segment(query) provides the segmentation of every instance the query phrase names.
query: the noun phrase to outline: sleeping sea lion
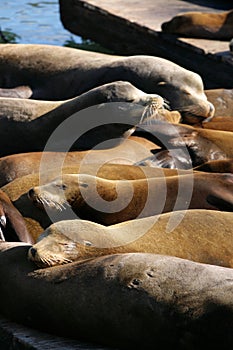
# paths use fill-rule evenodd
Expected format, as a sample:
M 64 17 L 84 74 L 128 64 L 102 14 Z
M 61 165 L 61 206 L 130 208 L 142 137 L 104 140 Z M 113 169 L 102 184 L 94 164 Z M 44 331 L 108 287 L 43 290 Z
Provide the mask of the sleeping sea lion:
M 60 174 L 60 169 L 55 168 L 42 173 L 37 173 L 24 176 L 13 181 L 2 187 L 2 189 L 9 197 L 13 203 L 23 216 L 28 230 L 35 240 L 42 231 L 51 224 L 51 220 L 45 212 L 35 206 L 29 199 L 27 194 L 30 189 L 35 186 L 39 186 L 40 184 L 50 182 Z M 187 175 L 187 170 L 165 169 L 146 167 L 139 167 L 120 164 L 78 164 L 74 166 L 62 167 L 62 174 L 72 173 L 77 175 L 80 171 L 88 174 L 97 175 L 100 177 L 110 179 L 139 179 L 158 176 L 158 177 L 178 175 L 183 173 Z
M 168 33 L 177 34 L 189 37 L 202 38 L 218 40 L 231 40 L 233 36 L 233 9 L 228 11 L 220 12 L 200 12 L 200 11 L 181 13 L 171 19 L 170 21 L 162 23 L 162 31 Z
M 233 322 L 233 304 L 232 300 L 233 286 L 233 270 L 229 268 L 199 263 L 175 257 L 142 253 L 117 254 L 51 268 L 36 270 L 35 264 L 27 259 L 29 246 L 20 244 L 9 247 L 9 243 L 4 242 L 0 244 L 0 304 L 1 314 L 5 317 L 16 322 L 54 334 L 82 340 L 94 341 L 98 344 L 124 349 L 155 349 L 155 343 L 157 348 L 196 349 L 204 350 L 210 347 L 214 349 L 230 349 L 233 342 L 232 328 Z
M 168 213 L 162 214 L 156 217 L 151 217 L 128 221 L 118 224 L 106 227 L 86 220 L 70 220 L 60 221 L 53 224 L 44 231 L 39 237 L 36 244 L 29 249 L 29 259 L 33 261 L 40 267 L 47 267 L 91 258 L 104 255 L 140 252 L 176 256 L 182 258 L 199 262 L 229 267 L 233 267 L 233 230 L 232 225 L 233 213 L 222 212 L 211 210 L 202 210 L 195 209 L 186 211 L 178 211 L 175 213 Z M 179 224 L 173 228 L 170 220 L 176 217 L 181 219 Z M 168 230 L 169 222 L 172 227 Z
M 186 209 L 205 209 L 229 211 L 233 211 L 233 175 L 229 174 L 207 173 L 197 172 L 192 174 L 176 176 L 161 177 L 133 180 L 109 180 L 90 175 L 76 174 L 65 174 L 44 185 L 35 187 L 29 190 L 28 195 L 30 200 L 39 208 L 46 210 L 52 220 L 59 221 L 78 217 L 106 225 L 110 225 L 129 220 L 141 217 L 145 217 L 171 211 Z
M 32 117 L 32 119 L 24 118 L 12 112 L 10 116 L 7 114 L 0 119 L 0 155 L 4 155 L 34 151 L 43 151 L 46 145 L 46 150 L 51 151 L 87 150 L 97 146 L 100 148 L 111 148 L 119 144 L 132 133 L 134 127 L 155 113 L 158 109 L 163 108 L 164 101 L 159 95 L 151 94 L 147 94 L 139 90 L 129 83 L 119 81 L 95 88 L 79 96 L 73 101 L 63 104 L 38 118 Z
M 79 95 L 100 85 L 120 80 L 128 81 L 136 87 L 146 93 L 153 94 L 158 94 L 168 101 L 171 110 L 176 110 L 180 112 L 184 118 L 192 115 L 199 119 L 206 118 L 212 116 L 214 112 L 214 108 L 212 104 L 208 102 L 204 90 L 202 79 L 199 75 L 163 58 L 143 55 L 127 56 L 117 56 L 64 47 L 46 45 L 28 44 L 21 44 L 15 45 L 9 44 L 1 45 L 0 60 L 0 86 L 5 87 L 11 87 L 12 81 L 16 84 L 25 84 L 30 86 L 33 91 L 32 99 L 55 100 L 65 100 Z
M 87 151 L 59 152 L 29 152 L 10 155 L 0 158 L 0 187 L 1 187 L 17 178 L 30 174 L 38 173 L 44 170 L 57 170 L 54 176 L 58 176 L 62 168 L 67 167 L 74 167 L 73 171 L 77 172 L 81 164 L 99 163 L 100 165 L 105 163 L 124 164 L 132 164 L 146 157 L 152 156 L 151 155 L 150 149 L 156 149 L 157 145 L 144 138 L 136 136 L 128 136 L 120 145 L 113 148 L 101 150 L 95 149 Z

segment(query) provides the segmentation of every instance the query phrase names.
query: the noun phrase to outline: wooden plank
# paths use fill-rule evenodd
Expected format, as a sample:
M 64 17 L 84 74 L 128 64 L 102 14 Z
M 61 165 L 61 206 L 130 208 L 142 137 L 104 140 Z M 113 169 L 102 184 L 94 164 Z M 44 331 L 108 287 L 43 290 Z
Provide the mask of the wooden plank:
M 61 19 L 64 27 L 73 33 L 93 40 L 121 55 L 146 54 L 163 57 L 172 61 L 184 67 L 200 74 L 204 81 L 206 89 L 222 87 L 229 88 L 233 88 L 233 56 L 229 49 L 229 42 L 212 40 L 179 38 L 173 35 L 166 34 L 161 32 L 161 25 L 164 21 L 168 20 L 178 13 L 188 11 L 220 11 L 233 7 L 227 2 L 222 2 L 222 7 L 218 8 L 204 6 L 191 2 L 187 2 L 179 0 L 169 0 L 169 6 L 165 6 L 163 0 L 129 0 L 125 2 L 121 0 L 116 1 L 112 0 L 60 0 L 60 9 Z
M 7 320 L 1 317 L 0 320 L 0 349 L 3 350 L 62 350 L 108 350 L 108 348 L 88 343 L 61 337 L 49 334 L 32 329 Z

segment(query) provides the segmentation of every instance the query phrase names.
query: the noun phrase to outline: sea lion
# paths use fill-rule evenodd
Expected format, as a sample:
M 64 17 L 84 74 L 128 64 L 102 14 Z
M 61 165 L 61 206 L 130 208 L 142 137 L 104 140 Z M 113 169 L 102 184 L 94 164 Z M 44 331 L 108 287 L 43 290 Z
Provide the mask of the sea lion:
M 31 121 L 39 118 L 44 115 L 52 115 L 64 113 L 67 115 L 71 115 L 76 112 L 80 110 L 80 100 L 78 95 L 77 97 L 70 99 L 62 101 L 47 101 L 31 99 L 10 98 L 6 98 L 0 97 L 0 118 L 5 118 L 6 116 L 10 119 L 21 121 Z M 177 123 L 181 121 L 181 116 L 179 112 L 161 108 L 154 116 L 158 119 L 170 122 Z
M 22 153 L 5 156 L 0 158 L 0 187 L 1 187 L 17 178 L 30 174 L 42 172 L 44 168 L 51 170 L 57 170 L 56 176 L 58 175 L 60 170 L 65 167 L 74 167 L 73 171 L 76 173 L 79 168 L 80 164 L 98 163 L 101 164 L 107 163 L 122 164 L 132 164 L 142 159 L 151 155 L 150 149 L 156 149 L 156 145 L 150 141 L 144 138 L 136 136 L 128 136 L 120 145 L 113 148 L 102 150 L 79 151 L 67 152 L 34 152 Z M 75 167 L 78 169 L 75 171 Z
M 87 261 L 74 263 L 47 269 L 35 270 L 35 265 L 27 259 L 27 255 L 29 247 L 21 244 L 10 249 L 5 247 L 5 241 L 0 246 L 0 305 L 1 313 L 10 320 L 52 333 L 81 340 L 93 341 L 103 345 L 125 349 L 141 348 L 150 349 L 166 347 L 197 349 L 203 350 L 209 347 L 216 349 L 220 348 L 225 350 L 231 348 L 233 340 L 232 332 L 233 318 L 232 286 L 233 270 L 223 267 L 198 263 L 175 257 L 141 253 L 120 254 L 101 257 Z
M 208 122 L 202 122 L 202 128 L 207 129 L 208 129 L 233 132 L 233 116 L 228 116 L 230 117 L 225 116 L 223 117 L 214 117 Z
M 217 172 L 215 173 L 233 173 L 233 158 L 225 160 L 222 160 L 210 161 L 198 166 L 194 168 L 194 171 Z
M 170 21 L 162 23 L 161 27 L 163 32 L 182 35 L 184 36 L 191 37 L 211 39 L 218 40 L 231 40 L 233 36 L 233 9 L 228 11 L 220 12 L 216 13 L 212 12 L 191 12 L 181 13 L 172 18 Z
M 9 98 L 17 98 L 26 99 L 31 97 L 32 93 L 32 91 L 29 86 L 19 86 L 14 88 L 8 89 L 6 89 L 0 88 L 0 97 Z
M 213 105 L 207 101 L 204 91 L 202 79 L 199 75 L 184 68 L 168 60 L 158 57 L 141 55 L 137 56 L 117 56 L 63 47 L 46 45 L 24 44 L 16 45 L 6 44 L 1 46 L 0 59 L 0 84 L 4 87 L 10 87 L 12 80 L 16 84 L 25 84 L 30 86 L 33 91 L 32 99 L 55 100 L 63 100 L 71 98 L 83 93 L 100 85 L 119 80 L 123 80 L 129 82 L 139 89 L 147 93 L 158 94 L 167 100 L 171 109 L 179 111 L 183 117 L 191 115 L 202 118 L 206 118 L 213 115 L 214 111 Z
M 200 165 L 211 160 L 218 160 L 232 158 L 233 156 L 233 141 L 232 132 L 199 128 L 190 126 L 190 125 L 159 122 L 154 122 L 148 127 L 142 125 L 143 129 L 137 129 L 137 134 L 149 139 L 150 140 L 163 148 L 170 150 L 180 148 L 187 149 L 190 155 L 192 161 L 193 167 Z
M 38 208 L 46 209 L 52 219 L 58 221 L 66 219 L 77 218 L 74 213 L 80 218 L 89 220 L 106 225 L 110 225 L 137 218 L 150 216 L 166 212 L 184 209 L 211 209 L 229 211 L 233 211 L 233 175 L 229 174 L 207 173 L 198 172 L 191 174 L 178 176 L 150 178 L 135 180 L 108 180 L 90 175 L 76 174 L 65 174 L 55 179 L 50 183 L 30 189 L 28 193 L 29 198 Z M 62 213 L 61 217 L 59 211 Z
M 28 231 L 23 217 L 19 211 L 15 208 L 10 199 L 1 189 L 0 191 L 0 240 L 17 240 L 31 244 L 35 242 L 33 238 Z
M 177 148 L 179 149 L 163 150 L 159 149 L 153 150 L 151 150 L 152 155 L 141 160 L 135 163 L 134 164 L 134 165 L 139 166 L 143 166 L 158 167 L 174 169 L 190 169 L 193 167 L 192 160 L 188 152 L 183 150 L 182 148 Z
M 30 189 L 35 186 L 39 186 L 39 184 L 50 182 L 60 173 L 60 169 L 55 168 L 42 173 L 37 173 L 24 176 L 13 181 L 2 187 L 2 189 L 9 197 L 15 206 L 23 216 L 26 223 L 27 228 L 34 240 L 51 224 L 51 220 L 46 213 L 35 206 L 29 199 L 27 194 Z M 135 179 L 152 177 L 171 176 L 181 174 L 187 174 L 187 170 L 165 169 L 159 169 L 147 167 L 139 167 L 120 164 L 78 164 L 74 166 L 64 167 L 62 169 L 62 174 L 83 172 L 86 173 L 109 179 Z
M 223 117 L 225 116 L 228 117 L 233 117 L 233 89 L 208 89 L 210 90 L 205 90 L 205 93 L 209 101 L 214 105 L 215 109 L 214 117 Z
M 97 146 L 100 148 L 111 148 L 119 144 L 133 132 L 133 128 L 159 109 L 163 107 L 163 100 L 159 95 L 151 94 L 146 94 L 127 82 L 122 82 L 118 81 L 95 88 L 79 96 L 71 104 L 63 104 L 57 108 L 37 118 L 30 120 L 27 118 L 22 118 L 16 114 L 6 115 L 0 119 L 0 155 L 4 155 L 34 151 L 43 151 L 46 145 L 46 150 L 51 151 L 86 150 Z
M 229 267 L 233 268 L 233 231 L 232 227 L 233 213 L 222 212 L 211 210 L 194 210 L 178 211 L 175 213 L 168 213 L 162 214 L 156 217 L 151 217 L 133 220 L 106 227 L 86 220 L 67 220 L 58 222 L 53 224 L 44 231 L 39 237 L 37 243 L 30 248 L 28 256 L 30 260 L 34 261 L 39 267 L 47 267 L 91 258 L 104 255 L 140 252 L 175 256 L 193 261 Z M 172 229 L 168 230 L 169 222 L 172 218 L 176 221 L 175 217 L 180 220 L 179 224 Z

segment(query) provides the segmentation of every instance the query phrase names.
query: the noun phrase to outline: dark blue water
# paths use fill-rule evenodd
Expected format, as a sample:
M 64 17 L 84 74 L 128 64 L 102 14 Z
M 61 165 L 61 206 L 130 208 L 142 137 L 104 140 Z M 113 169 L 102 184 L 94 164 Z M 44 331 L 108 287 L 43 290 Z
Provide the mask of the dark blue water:
M 0 27 L 2 31 L 10 31 L 21 37 L 15 40 L 19 43 L 30 43 L 60 45 L 62 45 L 72 37 L 77 43 L 81 42 L 81 38 L 72 34 L 63 28 L 60 18 L 58 1 L 42 1 L 38 2 L 25 0 L 9 0 L 7 1 L 1 0 L 0 9 Z

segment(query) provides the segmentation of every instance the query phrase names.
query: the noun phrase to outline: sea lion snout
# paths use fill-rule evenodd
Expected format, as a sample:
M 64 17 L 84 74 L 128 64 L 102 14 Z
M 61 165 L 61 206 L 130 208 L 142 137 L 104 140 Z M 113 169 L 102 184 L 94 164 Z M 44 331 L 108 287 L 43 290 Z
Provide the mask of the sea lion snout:
M 34 259 L 37 253 L 37 250 L 33 247 L 32 246 L 29 250 L 28 254 L 32 256 Z
M 81 260 L 81 252 L 86 249 L 83 244 L 83 249 L 82 245 L 75 242 L 64 235 L 60 233 L 55 233 L 57 234 L 51 235 L 49 228 L 44 238 L 40 240 L 29 249 L 28 254 L 28 259 L 34 262 L 37 266 L 42 267 L 46 267 L 64 264 L 77 260 L 80 257 Z M 87 246 L 87 244 L 84 245 Z
M 28 197 L 31 199 L 33 199 L 35 195 L 35 193 L 34 188 L 31 188 L 28 192 Z

